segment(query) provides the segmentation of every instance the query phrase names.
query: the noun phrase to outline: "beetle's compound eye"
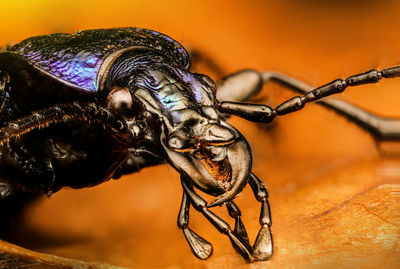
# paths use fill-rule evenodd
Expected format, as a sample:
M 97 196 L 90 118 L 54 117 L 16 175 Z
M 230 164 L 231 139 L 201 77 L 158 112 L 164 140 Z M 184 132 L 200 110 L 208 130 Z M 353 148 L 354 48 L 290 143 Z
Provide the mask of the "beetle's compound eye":
M 133 103 L 131 94 L 128 88 L 123 88 L 115 86 L 107 96 L 108 106 L 109 109 L 115 112 L 123 112 L 128 110 L 132 107 L 132 103 Z

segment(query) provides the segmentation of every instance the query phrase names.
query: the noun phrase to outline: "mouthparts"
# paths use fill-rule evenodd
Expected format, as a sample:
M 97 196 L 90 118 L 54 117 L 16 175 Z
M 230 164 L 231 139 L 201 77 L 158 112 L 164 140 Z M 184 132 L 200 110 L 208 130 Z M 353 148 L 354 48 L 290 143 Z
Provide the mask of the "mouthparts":
M 212 202 L 207 207 L 212 207 L 220 205 L 235 198 L 243 189 L 247 184 L 251 171 L 252 160 L 251 159 L 251 151 L 249 146 L 244 138 L 240 137 L 237 141 L 226 148 L 226 157 L 221 161 L 212 163 L 213 170 L 209 172 L 211 175 L 216 174 L 214 177 L 225 188 L 225 192 L 220 195 Z

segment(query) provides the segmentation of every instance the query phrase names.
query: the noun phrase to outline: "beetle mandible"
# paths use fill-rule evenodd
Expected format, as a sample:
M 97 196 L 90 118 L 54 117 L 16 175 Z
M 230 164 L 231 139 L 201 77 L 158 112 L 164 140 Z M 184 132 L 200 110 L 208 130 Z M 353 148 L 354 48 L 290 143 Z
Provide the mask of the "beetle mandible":
M 177 42 L 164 34 L 142 28 L 117 28 L 81 31 L 71 34 L 54 34 L 30 38 L 0 52 L 0 209 L 2 215 L 7 217 L 32 198 L 42 194 L 51 195 L 64 186 L 79 188 L 97 185 L 109 179 L 167 162 L 180 173 L 183 193 L 178 223 L 194 254 L 201 259 L 208 259 L 212 253 L 212 245 L 189 228 L 189 209 L 191 205 L 204 215 L 219 231 L 230 239 L 235 249 L 248 261 L 259 261 L 271 259 L 273 252 L 270 211 L 266 187 L 252 172 L 252 156 L 250 147 L 240 132 L 226 122 L 226 115 L 236 115 L 253 122 L 268 123 L 278 116 L 301 110 L 306 103 L 345 91 L 345 87 L 377 82 L 382 78 L 400 77 L 400 67 L 371 71 L 331 82 L 313 90 L 301 82 L 278 73 L 244 70 L 224 78 L 216 85 L 208 76 L 190 72 L 190 58 L 185 49 Z M 345 102 L 337 100 L 321 100 L 324 104 L 346 115 L 377 136 L 384 139 L 399 138 L 400 131 L 399 122 L 376 116 Z M 255 197 L 261 204 L 260 229 L 252 247 L 249 241 L 240 210 L 233 200 L 248 183 L 251 187 Z M 276 80 L 304 94 L 292 98 L 273 109 L 266 105 L 245 103 L 248 98 L 260 91 L 264 82 Z M 235 221 L 234 228 L 211 211 L 210 207 L 224 204 Z M 195 188 L 217 198 L 209 204 L 196 193 Z

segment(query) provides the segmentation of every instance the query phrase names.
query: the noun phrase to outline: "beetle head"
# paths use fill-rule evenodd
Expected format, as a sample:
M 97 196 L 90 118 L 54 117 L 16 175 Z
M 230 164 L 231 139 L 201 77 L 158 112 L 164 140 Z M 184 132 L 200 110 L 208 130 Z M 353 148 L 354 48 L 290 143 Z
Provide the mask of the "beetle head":
M 161 122 L 161 129 L 160 142 L 166 154 L 166 160 L 182 175 L 191 181 L 189 182 L 206 193 L 219 197 L 210 205 L 216 205 L 232 199 L 241 191 L 246 184 L 251 170 L 251 150 L 246 140 L 236 129 L 224 121 L 215 108 L 214 84 L 208 77 L 201 75 L 174 69 L 174 74 L 156 70 L 148 71 L 138 82 L 134 95 L 145 107 L 149 111 L 158 116 Z
M 243 188 L 247 182 L 251 168 L 251 158 L 250 149 L 246 141 L 238 131 L 223 121 L 216 122 L 203 119 L 195 123 L 190 123 L 191 127 L 176 128 L 173 132 L 163 130 L 161 137 L 161 142 L 167 154 L 169 162 L 177 171 L 186 176 L 191 182 L 194 185 L 205 192 L 214 195 L 219 195 L 214 205 L 233 199 Z

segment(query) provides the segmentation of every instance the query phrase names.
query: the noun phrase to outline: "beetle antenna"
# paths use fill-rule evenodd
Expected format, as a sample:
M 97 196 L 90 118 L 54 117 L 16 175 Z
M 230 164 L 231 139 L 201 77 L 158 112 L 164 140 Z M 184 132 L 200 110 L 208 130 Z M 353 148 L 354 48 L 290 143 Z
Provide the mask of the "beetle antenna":
M 356 123 L 375 137 L 381 140 L 396 140 L 400 139 L 400 119 L 396 118 L 380 116 L 365 110 L 355 105 L 340 99 L 328 98 L 319 100 L 316 102 L 328 108 L 333 110 L 339 114 Z M 277 82 L 301 94 L 305 94 L 313 90 L 312 86 L 297 79 L 278 72 L 270 71 L 266 71 L 262 73 L 263 82 L 273 81 Z
M 10 141 L 11 139 L 20 137 L 20 136 L 35 130 L 46 128 L 55 123 L 63 123 L 72 121 L 89 122 L 103 122 L 110 126 L 113 131 L 117 133 L 122 131 L 126 126 L 120 121 L 116 120 L 110 112 L 93 103 L 72 103 L 68 104 L 63 104 L 40 110 L 34 112 L 30 115 L 21 118 L 10 122 L 5 126 L 0 129 L 0 146 Z
M 306 103 L 312 102 L 331 95 L 343 92 L 348 86 L 356 86 L 364 84 L 375 83 L 384 78 L 392 78 L 400 76 L 400 66 L 399 66 L 380 70 L 382 71 L 375 70 L 371 70 L 367 72 L 348 77 L 347 79 L 338 79 L 324 85 L 306 93 L 302 96 L 296 96 L 284 102 L 275 108 L 273 109 L 266 105 L 253 104 L 225 101 L 217 103 L 217 107 L 220 112 L 239 116 L 248 120 L 255 122 L 267 123 L 272 121 L 277 116 L 288 114 L 302 109 Z

